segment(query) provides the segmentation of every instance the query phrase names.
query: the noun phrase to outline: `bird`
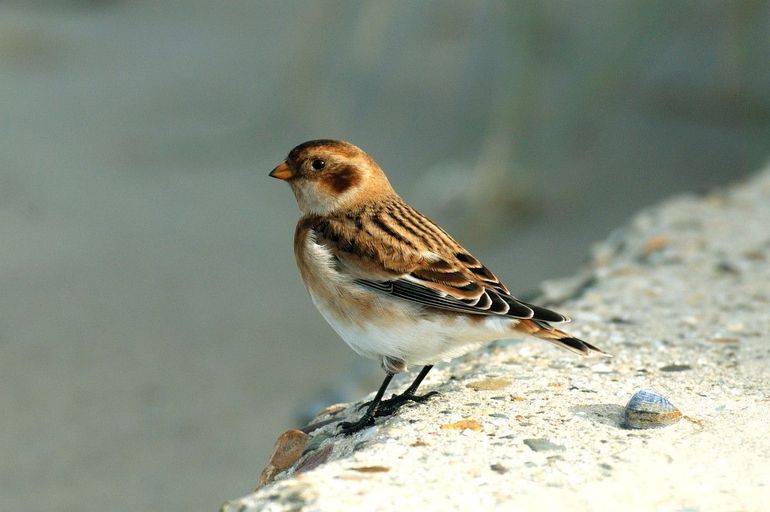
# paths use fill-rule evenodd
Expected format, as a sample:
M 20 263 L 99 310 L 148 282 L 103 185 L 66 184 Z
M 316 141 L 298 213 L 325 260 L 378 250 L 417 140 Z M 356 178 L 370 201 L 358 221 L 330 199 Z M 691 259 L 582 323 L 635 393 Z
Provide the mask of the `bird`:
M 416 210 L 398 195 L 376 161 L 359 147 L 343 140 L 319 139 L 298 144 L 268 175 L 287 182 L 294 194 L 300 213 L 294 236 L 294 253 L 301 278 L 315 306 L 338 335 L 359 355 L 379 361 L 386 375 L 373 400 L 364 404 L 366 410 L 358 420 L 338 423 L 339 434 L 350 435 L 375 424 L 375 419 L 393 414 L 404 404 L 424 402 L 437 393 L 416 394 L 419 386 L 436 363 L 449 360 L 495 340 L 526 336 L 539 338 L 581 355 L 604 352 L 590 343 L 572 336 L 552 325 L 568 322 L 569 318 L 563 314 L 517 299 L 496 275 L 438 225 Z M 422 366 L 416 378 L 402 393 L 382 399 L 394 375 L 406 371 L 409 364 Z

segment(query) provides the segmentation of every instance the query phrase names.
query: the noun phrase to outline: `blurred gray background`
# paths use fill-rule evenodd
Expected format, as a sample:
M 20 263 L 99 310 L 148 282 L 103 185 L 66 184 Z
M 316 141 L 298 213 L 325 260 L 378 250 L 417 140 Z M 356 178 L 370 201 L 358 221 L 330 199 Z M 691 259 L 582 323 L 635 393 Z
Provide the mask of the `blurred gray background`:
M 360 362 L 315 312 L 294 268 L 291 240 L 298 209 L 287 186 L 266 176 L 294 145 L 310 138 L 345 138 L 364 148 L 378 160 L 406 199 L 454 233 L 521 295 L 533 291 L 542 279 L 569 275 L 579 268 L 592 242 L 605 236 L 639 208 L 680 191 L 706 191 L 757 170 L 770 154 L 770 6 L 764 1 L 718 2 L 636 1 L 398 2 L 7 0 L 0 5 L 0 491 L 0 510 L 215 510 L 224 500 L 252 490 L 276 436 L 328 402 L 358 398 L 381 378 L 375 362 Z

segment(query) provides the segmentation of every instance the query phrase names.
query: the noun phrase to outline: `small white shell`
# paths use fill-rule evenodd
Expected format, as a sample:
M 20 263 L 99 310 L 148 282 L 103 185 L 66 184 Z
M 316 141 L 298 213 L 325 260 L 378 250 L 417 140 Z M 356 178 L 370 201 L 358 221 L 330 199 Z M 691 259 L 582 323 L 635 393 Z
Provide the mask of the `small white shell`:
M 681 412 L 674 406 L 665 397 L 654 391 L 649 389 L 643 389 L 636 392 L 629 401 L 624 410 L 623 427 L 633 429 L 642 429 L 663 427 L 677 422 L 682 416 Z

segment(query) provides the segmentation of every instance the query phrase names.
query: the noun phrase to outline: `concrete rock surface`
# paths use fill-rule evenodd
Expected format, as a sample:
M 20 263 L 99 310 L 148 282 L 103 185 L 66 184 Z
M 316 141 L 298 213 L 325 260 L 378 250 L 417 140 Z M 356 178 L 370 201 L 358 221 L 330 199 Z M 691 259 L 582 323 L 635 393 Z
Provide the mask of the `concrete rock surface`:
M 699 197 L 679 197 L 638 214 L 630 224 L 596 247 L 585 273 L 572 279 L 544 284 L 542 302 L 555 304 L 574 319 L 568 330 L 613 354 L 613 358 L 582 359 L 538 341 L 498 342 L 434 369 L 421 389 L 439 391 L 441 395 L 422 405 L 411 405 L 352 437 L 336 437 L 336 422 L 358 417 L 357 405 L 327 408 L 308 428 L 309 440 L 300 459 L 257 492 L 223 504 L 222 511 L 524 510 L 684 510 L 688 511 L 765 510 L 770 499 L 770 169 L 730 189 Z M 683 420 L 660 429 L 630 430 L 622 427 L 623 405 L 640 388 L 655 389 L 682 410 Z M 391 389 L 405 386 L 412 375 L 405 375 Z

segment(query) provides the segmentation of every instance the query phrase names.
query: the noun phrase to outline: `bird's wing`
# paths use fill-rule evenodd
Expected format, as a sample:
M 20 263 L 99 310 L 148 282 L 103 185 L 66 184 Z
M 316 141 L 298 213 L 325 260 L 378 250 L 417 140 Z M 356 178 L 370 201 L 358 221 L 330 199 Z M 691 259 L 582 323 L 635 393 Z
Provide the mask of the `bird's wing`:
M 478 315 L 493 315 L 550 322 L 566 322 L 568 318 L 558 313 L 517 300 L 492 272 L 434 223 L 412 208 L 397 196 L 376 205 L 332 217 L 319 217 L 313 224 L 316 240 L 329 248 L 339 263 L 341 270 L 350 274 L 357 284 L 375 291 L 435 308 Z

